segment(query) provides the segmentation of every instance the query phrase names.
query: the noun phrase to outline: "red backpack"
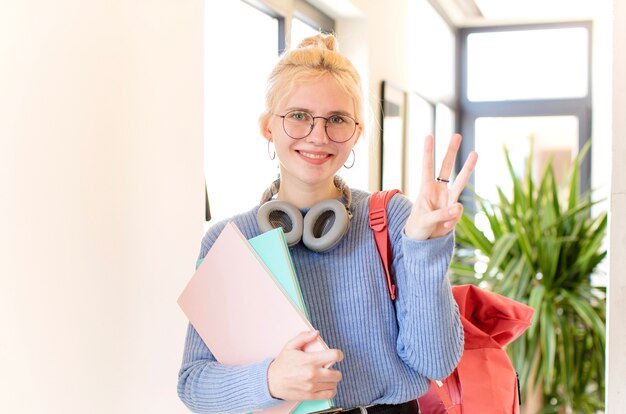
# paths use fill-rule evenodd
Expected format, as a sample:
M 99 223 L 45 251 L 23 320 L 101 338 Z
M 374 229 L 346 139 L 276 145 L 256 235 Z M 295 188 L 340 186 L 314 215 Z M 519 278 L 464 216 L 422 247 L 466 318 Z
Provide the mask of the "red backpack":
M 453 294 L 459 308 L 460 316 L 463 325 L 465 341 L 463 354 L 455 370 L 442 381 L 431 380 L 431 385 L 427 393 L 418 398 L 421 414 L 443 414 L 447 413 L 462 414 L 489 414 L 493 413 L 518 414 L 520 410 L 519 384 L 517 374 L 506 352 L 503 347 L 517 339 L 530 325 L 533 309 L 528 306 L 495 293 L 484 290 L 472 285 L 452 286 Z M 396 296 L 395 286 L 391 272 L 392 252 L 387 227 L 386 207 L 388 202 L 399 190 L 373 192 L 370 201 L 370 226 L 374 231 L 377 248 L 385 269 L 390 295 L 393 301 Z

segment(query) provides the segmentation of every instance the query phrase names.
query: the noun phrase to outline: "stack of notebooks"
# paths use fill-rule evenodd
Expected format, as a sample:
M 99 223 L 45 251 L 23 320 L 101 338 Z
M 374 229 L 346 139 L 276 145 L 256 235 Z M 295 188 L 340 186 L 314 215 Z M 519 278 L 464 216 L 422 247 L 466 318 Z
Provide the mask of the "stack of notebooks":
M 282 228 L 278 228 L 248 240 L 232 222 L 226 225 L 205 257 L 200 263 L 178 300 L 178 304 L 216 359 L 224 365 L 242 365 L 254 363 L 278 355 L 286 343 L 301 332 L 314 330 L 309 321 Z M 328 400 L 297 402 L 287 401 L 273 408 L 260 411 L 265 414 L 303 414 L 326 410 L 332 406 L 332 402 Z M 305 345 L 304 352 L 329 349 L 322 338 Z

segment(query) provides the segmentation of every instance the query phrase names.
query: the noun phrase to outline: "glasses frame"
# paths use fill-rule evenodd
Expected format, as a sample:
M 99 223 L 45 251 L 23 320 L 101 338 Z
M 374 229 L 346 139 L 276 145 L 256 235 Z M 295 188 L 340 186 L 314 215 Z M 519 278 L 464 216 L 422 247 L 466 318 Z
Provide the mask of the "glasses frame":
M 277 114 L 273 114 L 276 116 L 282 118 L 282 123 L 283 129 L 286 135 L 293 139 L 298 140 L 303 139 L 309 136 L 312 132 L 315 127 L 315 119 L 324 119 L 324 130 L 326 135 L 328 139 L 336 143 L 344 143 L 350 141 L 354 137 L 357 127 L 360 123 L 358 122 L 351 116 L 343 114 L 336 114 L 329 117 L 319 116 L 314 116 L 307 111 L 297 110 L 293 110 L 288 112 L 283 115 Z M 327 127 L 330 117 L 334 116 L 337 115 L 351 119 L 354 123 L 354 129 L 350 137 L 342 141 L 338 141 L 334 139 L 328 134 Z M 301 137 L 294 137 L 288 133 L 285 124 L 285 120 L 288 115 L 295 112 L 305 113 L 310 116 L 312 120 L 309 131 L 307 134 Z

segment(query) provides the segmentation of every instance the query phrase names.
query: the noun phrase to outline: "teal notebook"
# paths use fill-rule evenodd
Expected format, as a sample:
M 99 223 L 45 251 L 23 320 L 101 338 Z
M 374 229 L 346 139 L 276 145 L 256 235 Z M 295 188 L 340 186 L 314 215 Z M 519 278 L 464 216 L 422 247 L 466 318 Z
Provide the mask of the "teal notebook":
M 282 287 L 296 307 L 309 319 L 309 316 L 303 300 L 298 280 L 294 270 L 289 251 L 282 228 L 279 227 L 248 240 L 248 241 Z
M 263 261 L 287 294 L 297 308 L 309 319 L 300 288 L 282 228 L 279 227 L 248 240 L 252 247 Z M 291 414 L 305 414 L 328 409 L 332 407 L 331 401 L 327 400 L 310 400 L 301 402 Z

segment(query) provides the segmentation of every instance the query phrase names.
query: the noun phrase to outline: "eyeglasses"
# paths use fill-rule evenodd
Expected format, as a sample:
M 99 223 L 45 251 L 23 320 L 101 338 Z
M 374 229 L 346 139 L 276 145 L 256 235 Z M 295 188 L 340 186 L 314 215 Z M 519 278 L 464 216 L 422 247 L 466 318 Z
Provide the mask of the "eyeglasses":
M 307 112 L 298 110 L 293 110 L 284 115 L 275 115 L 283 119 L 283 128 L 286 134 L 293 139 L 302 139 L 310 135 L 314 128 L 316 119 L 323 119 L 325 122 L 325 131 L 329 139 L 337 143 L 342 143 L 351 139 L 356 131 L 356 126 L 360 124 L 352 117 L 345 115 L 335 114 L 328 117 L 314 116 Z

